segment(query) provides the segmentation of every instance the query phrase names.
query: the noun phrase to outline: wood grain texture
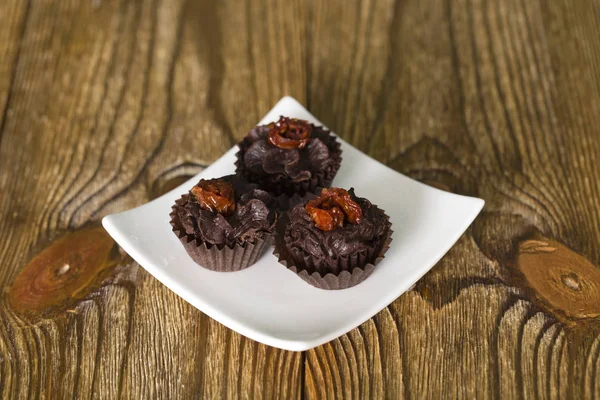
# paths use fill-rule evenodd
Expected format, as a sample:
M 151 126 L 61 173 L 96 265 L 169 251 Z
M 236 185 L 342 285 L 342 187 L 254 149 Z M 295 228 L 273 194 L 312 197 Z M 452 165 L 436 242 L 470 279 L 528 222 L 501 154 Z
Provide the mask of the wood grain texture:
M 0 287 L 0 398 L 528 398 L 600 398 L 600 315 L 597 290 L 600 286 L 600 40 L 600 5 L 597 1 L 451 0 L 313 1 L 94 1 L 11 0 L 0 3 Z M 411 290 L 354 331 L 306 353 L 286 352 L 255 343 L 215 322 L 172 293 L 121 252 L 118 264 L 76 260 L 87 248 L 82 241 L 104 215 L 134 207 L 156 197 L 207 166 L 240 139 L 281 96 L 290 94 L 298 99 L 341 137 L 398 171 L 442 189 L 486 199 L 485 210 L 449 253 Z M 19 302 L 19 286 L 29 278 L 27 266 L 47 272 L 51 289 L 70 291 L 69 299 L 50 292 L 49 303 Z M 99 269 L 69 286 L 71 265 Z M 111 245 L 97 248 L 104 256 Z
M 0 112 L 2 113 L 0 119 L 0 141 L 7 114 L 9 99 L 14 87 L 17 68 L 17 64 L 22 46 L 22 41 L 26 27 L 26 23 L 29 9 L 29 3 L 15 0 L 4 2 L 0 7 L 0 19 L 4 21 L 0 30 Z

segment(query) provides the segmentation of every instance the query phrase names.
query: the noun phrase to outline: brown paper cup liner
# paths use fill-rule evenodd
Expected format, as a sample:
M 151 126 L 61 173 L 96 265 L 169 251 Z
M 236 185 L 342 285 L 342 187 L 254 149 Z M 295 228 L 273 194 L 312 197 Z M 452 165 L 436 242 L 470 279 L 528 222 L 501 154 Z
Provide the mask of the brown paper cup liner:
M 392 234 L 391 223 L 388 216 L 385 214 L 388 229 L 381 248 L 375 256 L 372 251 L 366 252 L 360 252 L 348 257 L 340 257 L 334 271 L 332 271 L 328 265 L 328 271 L 324 272 L 313 258 L 309 256 L 303 258 L 302 262 L 295 262 L 294 259 L 285 248 L 284 243 L 285 239 L 283 233 L 288 220 L 287 215 L 280 219 L 277 229 L 274 254 L 280 263 L 293 272 L 308 283 L 318 288 L 328 290 L 337 290 L 349 288 L 362 282 L 369 276 L 384 257 L 392 240 Z M 369 263 L 368 260 L 374 260 Z
M 330 137 L 335 138 L 335 151 L 331 151 L 331 157 L 333 161 L 325 170 L 313 173 L 312 177 L 306 181 L 300 182 L 294 182 L 287 180 L 277 183 L 273 182 L 246 169 L 242 161 L 247 146 L 242 147 L 243 141 L 238 145 L 240 149 L 236 154 L 236 173 L 248 181 L 259 185 L 260 187 L 276 196 L 284 195 L 290 197 L 296 194 L 302 197 L 309 193 L 317 193 L 320 189 L 330 187 L 332 182 L 338 171 L 341 165 L 342 158 L 341 144 L 334 135 L 330 134 Z
M 219 246 L 196 240 L 194 236 L 186 234 L 185 230 L 180 224 L 175 212 L 170 213 L 172 229 L 177 236 L 192 259 L 200 266 L 210 270 L 222 272 L 232 272 L 244 269 L 254 264 L 265 252 L 272 242 L 272 235 L 264 234 L 260 237 L 256 237 L 254 242 L 246 242 L 242 244 L 237 242 L 231 247 L 224 245 L 219 248 Z M 176 201 L 176 205 L 184 201 L 188 195 L 184 195 Z

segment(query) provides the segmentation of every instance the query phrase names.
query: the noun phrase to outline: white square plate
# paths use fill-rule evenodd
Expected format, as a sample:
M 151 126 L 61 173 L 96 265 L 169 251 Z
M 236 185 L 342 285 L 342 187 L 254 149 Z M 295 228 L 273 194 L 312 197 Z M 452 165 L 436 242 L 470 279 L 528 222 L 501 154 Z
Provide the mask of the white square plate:
M 355 187 L 357 195 L 367 198 L 387 212 L 392 222 L 393 240 L 384 260 L 377 266 L 371 276 L 355 287 L 338 291 L 327 291 L 312 287 L 277 262 L 276 257 L 269 251 L 254 265 L 239 272 L 221 273 L 203 269 L 193 262 L 171 229 L 168 216 L 175 201 L 201 178 L 214 178 L 233 173 L 237 145 L 199 174 L 165 195 L 135 209 L 105 217 L 102 225 L 122 248 L 150 273 L 174 292 L 206 314 L 230 328 L 254 340 L 287 350 L 303 351 L 330 341 L 363 323 L 404 293 L 440 259 L 461 236 L 483 207 L 484 200 L 448 193 L 428 186 L 402 175 L 369 157 L 342 140 L 343 162 L 332 185 L 345 188 Z M 304 119 L 318 125 L 322 124 L 292 97 L 283 97 L 259 124 L 265 124 L 276 120 L 282 115 Z

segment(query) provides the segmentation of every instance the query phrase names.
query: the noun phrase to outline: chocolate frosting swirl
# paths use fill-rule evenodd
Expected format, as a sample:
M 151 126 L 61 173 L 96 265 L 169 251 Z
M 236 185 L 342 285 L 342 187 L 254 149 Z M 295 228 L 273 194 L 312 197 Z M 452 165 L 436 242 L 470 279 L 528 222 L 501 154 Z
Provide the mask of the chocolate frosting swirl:
M 293 194 L 297 190 L 295 185 L 307 182 L 319 174 L 327 174 L 329 180 L 333 178 L 341 160 L 341 152 L 335 137 L 323 128 L 312 125 L 311 139 L 305 149 L 284 149 L 271 145 L 268 140 L 269 126 L 258 126 L 251 130 L 244 140 L 239 144 L 240 150 L 238 157 L 238 171 L 250 181 L 258 183 L 269 192 Z M 318 183 L 324 186 L 324 181 Z
M 184 201 L 174 206 L 175 216 L 179 223 L 188 235 L 193 235 L 197 240 L 216 245 L 226 244 L 231 248 L 236 242 L 254 241 L 254 238 L 265 233 L 269 233 L 273 231 L 277 216 L 273 208 L 274 199 L 269 193 L 257 188 L 257 184 L 250 184 L 231 174 L 220 179 L 231 183 L 234 189 L 236 204 L 235 212 L 227 217 L 217 213 L 201 208 L 193 195 L 187 196 Z
M 323 273 L 328 270 L 334 270 L 339 263 L 340 258 L 347 258 L 359 252 L 376 256 L 384 244 L 390 225 L 384 212 L 372 204 L 367 199 L 356 197 L 352 188 L 349 192 L 353 200 L 361 206 L 363 216 L 358 224 L 345 223 L 343 227 L 326 232 L 316 227 L 303 205 L 296 206 L 289 212 L 289 220 L 284 232 L 284 244 L 288 253 L 292 256 L 296 265 L 302 265 L 305 258 L 310 257 Z

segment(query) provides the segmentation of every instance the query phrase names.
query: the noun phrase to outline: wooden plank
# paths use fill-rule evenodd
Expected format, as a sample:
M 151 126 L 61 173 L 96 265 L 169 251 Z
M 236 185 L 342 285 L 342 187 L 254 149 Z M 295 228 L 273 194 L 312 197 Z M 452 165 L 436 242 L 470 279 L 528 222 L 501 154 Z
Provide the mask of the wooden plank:
M 87 239 L 87 225 L 94 225 L 104 214 L 142 204 L 213 161 L 233 144 L 233 132 L 239 136 L 256 122 L 272 102 L 249 111 L 247 99 L 236 108 L 225 107 L 227 97 L 235 97 L 251 63 L 246 52 L 238 56 L 241 69 L 223 70 L 225 62 L 235 62 L 233 47 L 215 48 L 216 43 L 245 44 L 245 32 L 219 24 L 235 5 L 217 6 L 213 3 L 131 2 L 110 1 L 75 3 L 36 1 L 32 4 L 23 39 L 13 38 L 8 50 L 20 48 L 0 153 L 2 239 L 0 254 L 4 267 L 0 273 L 0 288 L 8 288 L 24 265 L 44 248 L 53 249 L 64 232 L 74 230 Z M 155 398 L 218 397 L 236 393 L 286 398 L 299 397 L 301 388 L 301 354 L 271 349 L 244 338 L 213 321 L 176 296 L 126 257 L 107 274 L 92 275 L 95 282 L 72 289 L 73 299 L 47 306 L 41 314 L 33 307 L 3 298 L 0 310 L 0 389 L 3 397 L 96 397 Z M 79 244 L 66 235 L 70 252 L 44 253 L 43 275 L 54 285 L 53 274 L 64 276 L 64 282 L 77 277 L 71 255 L 85 254 Z M 20 19 L 14 16 L 10 23 L 19 27 Z M 29 295 L 40 295 L 32 285 Z
M 392 21 L 386 43 L 390 46 L 388 64 L 380 91 L 368 83 L 358 99 L 381 97 L 380 108 L 361 107 L 364 118 L 372 123 L 371 136 L 355 143 L 399 171 L 449 191 L 483 197 L 487 202 L 483 215 L 443 260 L 410 291 L 362 327 L 323 347 L 308 352 L 306 390 L 313 397 L 411 397 L 436 398 L 441 397 L 574 398 L 598 395 L 595 378 L 598 353 L 597 300 L 592 292 L 598 283 L 598 171 L 589 164 L 599 160 L 597 128 L 598 100 L 597 70 L 594 60 L 599 54 L 596 39 L 598 4 L 587 4 L 489 1 L 466 0 L 455 2 L 397 2 L 391 14 Z M 326 95 L 327 103 L 310 102 L 316 115 L 332 115 L 333 128 L 352 140 L 354 136 L 343 124 L 355 117 L 342 103 L 352 96 L 353 80 L 348 91 L 338 80 Z M 543 233 L 541 251 L 516 260 L 517 243 L 539 232 Z M 343 36 L 324 19 L 314 32 L 324 31 L 341 42 Z M 331 88 L 323 73 L 311 73 L 314 87 Z M 378 28 L 363 41 L 379 45 Z M 341 76 L 355 68 L 343 60 Z M 396 348 L 391 359 L 382 353 L 392 346 Z M 531 280 L 525 280 L 519 272 L 526 271 Z M 360 133 L 365 128 L 354 125 Z

